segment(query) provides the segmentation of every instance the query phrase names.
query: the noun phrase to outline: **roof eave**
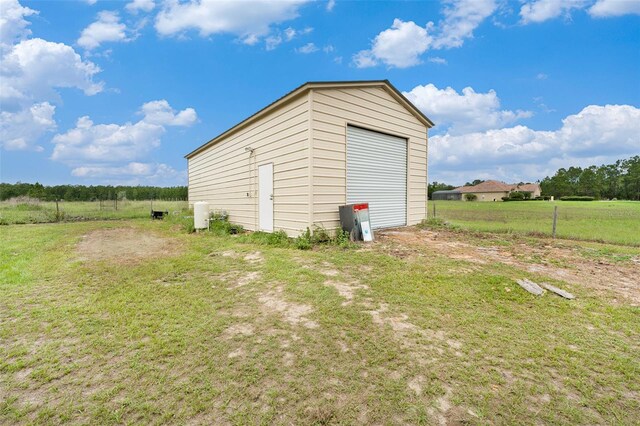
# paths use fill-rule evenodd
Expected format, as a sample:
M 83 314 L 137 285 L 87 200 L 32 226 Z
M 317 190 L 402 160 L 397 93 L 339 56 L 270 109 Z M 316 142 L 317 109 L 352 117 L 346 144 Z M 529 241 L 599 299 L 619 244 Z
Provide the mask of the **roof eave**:
M 342 87 L 365 87 L 380 86 L 390 90 L 387 92 L 406 108 L 421 122 L 428 128 L 434 127 L 434 123 L 404 96 L 396 87 L 391 84 L 389 80 L 364 80 L 360 81 L 325 81 L 307 82 L 289 92 L 234 126 L 210 140 L 184 156 L 187 160 L 208 148 L 224 137 L 234 133 L 245 127 L 266 114 L 309 90 L 325 88 Z

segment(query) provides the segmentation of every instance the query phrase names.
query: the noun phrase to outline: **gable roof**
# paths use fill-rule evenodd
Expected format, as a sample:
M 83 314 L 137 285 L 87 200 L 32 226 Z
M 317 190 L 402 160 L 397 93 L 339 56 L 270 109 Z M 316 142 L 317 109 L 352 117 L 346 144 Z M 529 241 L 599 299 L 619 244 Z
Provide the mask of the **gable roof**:
M 516 184 L 506 184 L 506 183 L 494 180 L 489 180 L 474 186 L 464 186 L 453 189 L 463 193 L 476 193 L 507 192 L 515 191 L 532 192 L 532 193 L 540 189 L 539 184 L 524 184 L 520 185 Z
M 185 158 L 189 159 L 198 153 L 213 145 L 223 138 L 241 129 L 263 117 L 275 109 L 296 97 L 310 90 L 316 89 L 339 88 L 366 87 L 381 87 L 387 91 L 392 97 L 404 107 L 428 128 L 434 127 L 434 123 L 414 105 L 394 86 L 386 79 L 384 80 L 348 81 L 330 81 L 308 82 L 303 84 L 265 107 L 234 126 L 215 137 L 186 155 Z
M 540 189 L 540 185 L 538 184 L 523 184 L 521 185 L 515 185 L 514 190 L 526 192 L 532 192 L 539 191 Z
M 488 192 L 510 192 L 514 186 L 499 181 L 493 180 L 489 180 L 474 186 L 464 186 L 454 189 L 463 193 Z

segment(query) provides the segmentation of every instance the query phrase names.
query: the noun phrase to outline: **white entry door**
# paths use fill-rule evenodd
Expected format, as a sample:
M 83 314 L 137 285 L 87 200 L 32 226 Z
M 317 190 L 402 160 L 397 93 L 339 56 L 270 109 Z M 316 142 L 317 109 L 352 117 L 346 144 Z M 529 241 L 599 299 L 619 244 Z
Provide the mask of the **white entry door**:
M 258 193 L 259 205 L 259 230 L 269 232 L 273 231 L 274 214 L 273 209 L 273 163 L 260 165 L 258 169 L 258 179 L 259 189 Z

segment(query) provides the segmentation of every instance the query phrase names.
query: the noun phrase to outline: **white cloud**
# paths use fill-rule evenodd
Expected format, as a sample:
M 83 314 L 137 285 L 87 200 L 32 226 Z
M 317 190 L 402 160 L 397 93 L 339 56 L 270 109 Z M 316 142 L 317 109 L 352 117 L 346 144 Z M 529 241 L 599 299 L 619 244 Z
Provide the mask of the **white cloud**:
M 189 30 L 196 30 L 203 37 L 215 34 L 222 34 L 226 33 L 236 35 L 245 43 L 254 44 L 269 33 L 271 25 L 293 19 L 298 16 L 298 8 L 308 0 L 257 0 L 248 4 L 242 1 L 223 0 L 193 0 L 185 3 L 172 0 L 164 3 L 162 10 L 157 14 L 155 27 L 159 34 L 166 36 L 178 35 Z
M 280 45 L 283 41 L 281 36 L 277 35 L 271 35 L 273 36 L 268 36 L 265 40 L 265 47 L 267 51 L 270 51 L 276 49 L 278 45 Z
M 39 38 L 29 39 L 28 22 L 23 18 L 38 12 L 22 7 L 15 1 L 2 0 L 0 11 L 0 21 L 2 25 L 2 48 L 0 52 L 0 100 L 2 107 L 0 122 L 3 149 L 43 150 L 37 143 L 44 134 L 55 129 L 56 125 L 54 118 L 55 106 L 51 104 L 59 101 L 58 88 L 78 88 L 88 95 L 93 95 L 103 90 L 103 83 L 94 81 L 95 75 L 100 72 L 100 68 L 90 61 L 83 61 L 73 48 L 62 43 L 54 43 Z
M 588 12 L 591 16 L 596 18 L 615 17 L 630 14 L 640 15 L 640 1 L 636 0 L 596 0 L 595 3 L 591 0 L 535 0 L 526 2 L 522 7 L 520 11 L 521 21 L 523 24 L 538 23 L 562 16 L 569 18 L 573 10 L 580 10 L 588 8 Z
M 155 4 L 154 0 L 133 0 L 124 7 L 129 13 L 136 14 L 140 11 L 147 12 L 151 12 L 155 8 Z
M 446 59 L 439 57 L 429 57 L 427 60 L 430 62 L 440 65 L 445 65 L 448 63 Z
M 175 126 L 192 126 L 197 120 L 197 116 L 196 111 L 192 108 L 187 108 L 177 113 L 169 104 L 166 100 L 159 100 L 145 103 L 141 108 L 141 112 L 144 116 L 144 121 L 151 124 Z
M 299 30 L 289 27 L 282 31 L 276 30 L 270 35 L 265 38 L 265 47 L 267 51 L 275 50 L 281 43 L 285 42 L 289 42 L 300 36 L 307 35 L 313 31 L 313 27 L 307 27 L 301 30 Z
M 395 19 L 391 28 L 383 31 L 376 36 L 372 43 L 371 49 L 358 52 L 354 57 L 354 62 L 357 67 L 362 68 L 374 66 L 382 63 L 391 67 L 404 68 L 419 64 L 420 62 L 419 56 L 427 50 L 432 42 L 432 39 L 428 32 L 429 25 L 426 29 L 417 25 L 412 21 L 406 22 L 399 19 Z
M 296 30 L 291 27 L 288 27 L 288 28 L 284 30 L 284 34 L 287 41 L 288 41 L 292 40 L 295 36 L 296 34 Z
M 433 84 L 415 86 L 411 91 L 402 93 L 432 120 L 436 123 L 436 129 L 447 132 L 452 135 L 459 135 L 464 133 L 481 131 L 511 124 L 519 119 L 532 116 L 531 112 L 516 110 L 518 111 L 500 110 L 500 101 L 495 91 L 491 90 L 486 93 L 479 93 L 470 87 L 464 88 L 461 93 L 450 87 L 439 89 Z
M 5 150 L 28 150 L 43 151 L 42 146 L 32 144 L 47 132 L 55 130 L 56 123 L 53 117 L 55 112 L 55 107 L 47 102 L 34 104 L 28 108 L 21 109 L 15 112 L 4 111 L 0 111 L 0 142 Z
M 22 40 L 30 35 L 31 31 L 27 27 L 31 24 L 24 18 L 38 13 L 38 12 L 27 7 L 21 6 L 17 0 L 0 0 L 0 48 L 4 49 L 9 47 L 16 42 Z
M 525 3 L 520 9 L 521 22 L 525 24 L 532 23 L 537 23 L 558 17 L 562 15 L 569 16 L 572 9 L 583 9 L 587 4 L 587 0 L 536 0 Z
M 190 126 L 198 119 L 195 110 L 191 108 L 176 113 L 166 100 L 147 102 L 142 106 L 140 112 L 144 117 L 136 123 L 114 124 L 96 124 L 87 116 L 82 117 L 77 120 L 76 127 L 62 134 L 55 135 L 52 141 L 55 145 L 51 159 L 71 165 L 87 162 L 110 163 L 136 160 L 142 158 L 160 145 L 161 137 L 165 132 L 165 126 Z
M 166 164 L 160 163 L 153 163 L 131 162 L 124 165 L 118 166 L 99 164 L 88 166 L 82 166 L 72 169 L 71 174 L 74 176 L 90 180 L 114 184 L 133 185 L 147 184 L 160 185 L 169 184 L 174 185 L 178 184 L 183 186 L 186 182 L 186 171 L 178 171 Z
M 448 134 L 430 137 L 430 170 L 432 180 L 447 180 L 458 183 L 462 181 L 482 176 L 510 181 L 532 181 L 554 172 L 557 168 L 572 165 L 588 165 L 596 163 L 611 162 L 640 152 L 640 109 L 629 105 L 590 105 L 575 115 L 571 115 L 562 120 L 562 126 L 556 131 L 542 131 L 520 126 L 456 135 Z
M 310 42 L 301 47 L 296 49 L 296 52 L 304 54 L 307 54 L 312 53 L 318 51 L 318 48 L 314 43 Z
M 107 11 L 98 12 L 98 19 L 83 30 L 80 37 L 76 43 L 87 50 L 95 49 L 105 42 L 120 42 L 129 41 L 126 34 L 126 25 L 121 23 L 117 12 Z
M 336 2 L 336 0 L 328 0 L 327 4 L 326 5 L 326 10 L 330 12 L 334 9 Z
M 596 2 L 588 11 L 591 16 L 599 18 L 620 16 L 628 14 L 633 14 L 640 15 L 640 1 L 636 0 L 597 0 Z
M 539 73 L 536 75 L 536 79 L 541 80 L 546 80 L 548 77 L 548 75 L 544 73 Z
M 362 50 L 353 56 L 353 63 L 360 68 L 370 67 L 383 64 L 389 67 L 404 68 L 414 66 L 421 63 L 420 56 L 430 49 L 441 49 L 459 47 L 463 44 L 465 39 L 471 38 L 475 29 L 497 9 L 495 0 L 448 0 L 443 11 L 443 18 L 437 26 L 432 22 L 427 23 L 424 28 L 411 21 L 406 22 L 396 18 L 391 27 L 378 34 L 374 39 L 370 49 Z
M 327 53 L 331 53 L 334 52 L 335 49 L 333 45 L 329 44 L 330 45 L 327 45 L 322 48 L 323 52 Z
M 117 182 L 131 184 L 150 182 L 171 184 L 184 183 L 186 173 L 180 172 L 165 164 L 148 162 L 144 161 L 149 154 L 159 147 L 167 126 L 189 127 L 197 121 L 197 114 L 193 108 L 186 108 L 181 111 L 175 111 L 165 99 L 144 103 L 138 112 L 143 117 L 136 123 L 127 122 L 123 124 L 95 124 L 87 115 L 78 119 L 75 127 L 63 133 L 56 134 L 52 140 L 54 147 L 51 159 L 66 164 L 72 168 L 71 172 L 73 176 L 105 182 Z
M 444 10 L 444 19 L 439 25 L 439 33 L 433 42 L 433 48 L 437 49 L 458 47 L 462 46 L 464 40 L 473 36 L 473 32 L 485 19 L 493 14 L 497 8 L 496 0 L 447 0 L 447 5 Z
M 3 66 L 0 70 L 2 81 L 3 93 L 5 87 L 10 88 L 10 92 L 14 94 L 13 98 L 27 99 L 31 98 L 42 99 L 50 99 L 56 97 L 54 88 L 77 88 L 82 90 L 88 95 L 93 95 L 103 90 L 103 83 L 95 83 L 92 78 L 101 71 L 99 67 L 90 61 L 83 61 L 73 48 L 62 43 L 54 43 L 38 38 L 21 41 L 2 57 Z
M 95 5 L 97 2 L 97 0 L 85 0 L 86 3 L 90 5 Z

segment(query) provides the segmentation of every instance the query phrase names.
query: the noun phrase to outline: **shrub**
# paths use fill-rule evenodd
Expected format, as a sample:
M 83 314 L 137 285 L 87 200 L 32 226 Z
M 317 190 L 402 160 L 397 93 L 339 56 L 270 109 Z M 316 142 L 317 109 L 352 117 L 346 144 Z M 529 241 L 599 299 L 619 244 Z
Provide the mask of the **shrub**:
M 564 196 L 559 198 L 562 201 L 591 201 L 595 200 L 595 197 L 589 196 Z
M 299 236 L 295 239 L 295 244 L 298 249 L 303 250 L 307 250 L 312 248 L 312 237 L 310 229 L 307 227 L 305 232 Z
M 501 198 L 503 199 L 502 200 L 506 202 L 508 201 L 512 201 L 512 199 L 510 197 L 506 196 Z
M 475 201 L 477 200 L 477 196 L 476 194 L 468 193 L 463 195 L 466 201 Z
M 311 241 L 315 244 L 326 244 L 331 242 L 332 240 L 331 236 L 329 234 L 326 230 L 326 229 L 320 226 L 316 226 L 316 227 L 313 232 Z
M 350 238 L 349 232 L 346 231 L 342 229 L 339 229 L 336 233 L 335 241 L 337 245 L 344 248 L 353 246 L 353 243 Z
M 183 221 L 182 226 L 183 230 L 187 233 L 194 233 L 196 229 L 195 228 L 195 224 L 194 226 L 193 220 Z
M 526 198 L 524 193 L 523 192 L 515 191 L 511 193 L 510 193 L 509 197 L 511 200 L 509 201 L 521 201 L 525 199 Z

